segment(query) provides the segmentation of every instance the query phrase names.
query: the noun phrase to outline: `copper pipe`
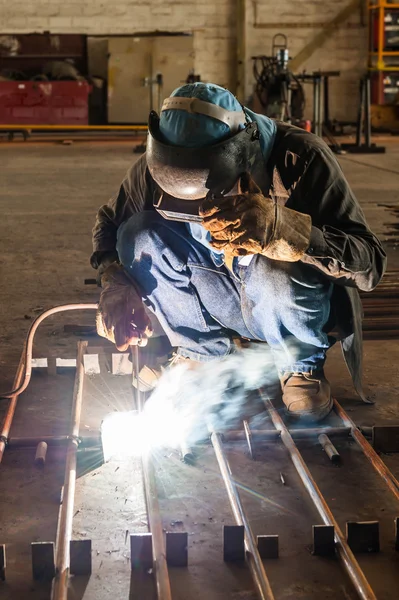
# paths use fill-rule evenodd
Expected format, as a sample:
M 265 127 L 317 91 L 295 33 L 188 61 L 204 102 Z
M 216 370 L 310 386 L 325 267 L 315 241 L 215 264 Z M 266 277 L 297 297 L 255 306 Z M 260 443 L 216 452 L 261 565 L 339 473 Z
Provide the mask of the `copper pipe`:
M 256 540 L 249 523 L 243 508 L 237 487 L 232 477 L 230 466 L 223 448 L 221 433 L 211 432 L 211 440 L 227 492 L 235 520 L 238 526 L 244 526 L 246 556 L 248 563 L 259 597 L 263 600 L 274 600 L 274 595 L 265 571 L 257 546 Z
M 72 532 L 72 528 L 76 479 L 77 457 L 78 441 L 82 404 L 84 379 L 85 375 L 83 358 L 87 345 L 87 341 L 79 341 L 78 345 L 76 365 L 76 371 L 70 427 L 70 438 L 68 442 L 65 469 L 64 485 L 63 489 L 62 504 L 59 515 L 58 530 L 56 548 L 56 556 L 55 561 L 56 575 L 53 581 L 51 600 L 67 600 L 68 592 L 70 560 L 70 543 Z
M 342 420 L 345 425 L 351 427 L 351 435 L 360 447 L 376 471 L 382 478 L 398 501 L 399 499 L 399 483 L 398 481 L 387 467 L 361 432 L 354 422 L 336 400 L 334 398 L 334 409 L 337 414 Z
M 1 433 L 0 440 L 0 462 L 1 464 L 4 454 L 5 448 L 7 444 L 10 430 L 14 416 L 18 400 L 18 393 L 15 393 L 10 396 L 10 400 L 6 415 L 4 421 Z M 20 386 L 24 372 L 24 361 L 25 347 L 24 347 L 17 370 L 14 381 L 13 386 L 14 388 L 18 388 Z
M 66 311 L 90 309 L 96 310 L 98 307 L 98 303 L 83 303 L 79 304 L 69 304 L 57 306 L 49 309 L 44 312 L 35 319 L 32 324 L 27 335 L 23 356 L 23 361 L 25 365 L 24 383 L 15 385 L 13 390 L 0 395 L 1 398 L 11 398 L 16 395 L 20 395 L 28 386 L 31 378 L 32 368 L 31 362 L 32 360 L 32 352 L 34 336 L 38 327 L 47 317 L 57 313 Z
M 377 600 L 375 595 L 348 544 L 339 526 L 327 504 L 301 455 L 291 435 L 278 412 L 269 399 L 260 394 L 268 411 L 274 425 L 281 434 L 281 439 L 289 452 L 293 463 L 321 518 L 325 524 L 334 526 L 336 550 L 341 561 L 352 582 L 359 597 L 363 600 Z

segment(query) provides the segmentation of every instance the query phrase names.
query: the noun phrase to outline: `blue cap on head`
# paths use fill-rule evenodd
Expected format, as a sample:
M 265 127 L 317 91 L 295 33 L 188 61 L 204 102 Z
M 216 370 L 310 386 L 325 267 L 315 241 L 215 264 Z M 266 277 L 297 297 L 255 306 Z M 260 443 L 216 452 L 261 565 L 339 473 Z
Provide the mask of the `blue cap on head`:
M 213 144 L 231 136 L 236 130 L 232 131 L 230 126 L 224 122 L 212 116 L 195 112 L 189 112 L 185 110 L 167 109 L 161 111 L 159 125 L 160 131 L 166 143 L 173 145 L 187 147 L 201 147 Z M 187 84 L 177 89 L 171 94 L 171 98 L 194 98 L 220 107 L 226 110 L 241 113 L 243 117 L 238 129 L 243 129 L 245 125 L 245 117 L 242 106 L 231 92 L 215 84 L 197 82 L 191 84 Z

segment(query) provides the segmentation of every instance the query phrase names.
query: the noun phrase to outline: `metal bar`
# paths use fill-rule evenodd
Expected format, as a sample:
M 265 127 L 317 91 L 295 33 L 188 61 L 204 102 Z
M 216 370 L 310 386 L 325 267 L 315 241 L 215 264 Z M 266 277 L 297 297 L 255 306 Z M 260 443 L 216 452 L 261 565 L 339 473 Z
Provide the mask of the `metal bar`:
M 48 446 L 62 446 L 67 444 L 71 440 L 71 436 L 67 435 L 60 435 L 58 436 L 46 436 L 24 437 L 13 437 L 8 438 L 7 446 L 11 448 L 28 447 L 34 447 L 41 442 L 45 442 Z M 79 437 L 79 448 L 86 447 L 94 447 L 101 446 L 101 437 L 98 435 Z
M 72 532 L 72 527 L 74 507 L 74 501 L 76 478 L 77 456 L 79 429 L 82 404 L 82 397 L 85 373 L 84 369 L 83 356 L 88 343 L 85 341 L 78 342 L 75 380 L 70 427 L 70 438 L 67 448 L 62 504 L 60 511 L 59 518 L 55 565 L 56 567 L 56 575 L 53 581 L 51 600 L 67 600 L 68 592 L 70 557 L 70 543 Z
M 319 135 L 319 117 L 320 119 L 319 110 L 319 78 L 315 76 L 313 83 L 313 131 L 315 135 Z
M 336 400 L 334 398 L 334 408 L 336 413 L 342 420 L 345 425 L 352 428 L 351 435 L 360 447 L 376 471 L 382 478 L 398 501 L 399 499 L 399 482 L 387 467 L 361 432 L 360 430 Z
M 32 356 L 33 342 L 36 331 L 41 322 L 51 315 L 66 311 L 90 309 L 96 310 L 98 307 L 98 303 L 80 303 L 78 304 L 69 304 L 56 306 L 45 311 L 34 320 L 29 329 L 23 354 L 23 359 L 25 367 L 23 382 L 14 387 L 14 389 L 4 394 L 0 394 L 0 398 L 11 398 L 16 395 L 20 395 L 28 386 L 31 378 L 32 368 Z
M 145 451 L 141 456 L 144 492 L 146 501 L 149 531 L 152 533 L 152 544 L 153 566 L 156 584 L 157 600 L 172 600 L 171 590 L 168 570 L 166 558 L 166 549 L 158 498 L 155 474 L 151 455 L 151 451 Z M 132 356 L 133 378 L 136 382 L 135 394 L 136 408 L 140 413 L 143 409 L 143 399 L 139 389 L 139 347 L 136 345 L 131 348 Z
M 322 434 L 317 438 L 320 444 L 330 460 L 335 464 L 337 464 L 341 461 L 341 457 L 339 453 L 327 435 Z
M 351 434 L 351 427 L 319 427 L 321 428 L 297 429 L 290 429 L 289 432 L 294 439 L 311 439 L 323 434 L 330 436 L 347 437 Z M 261 442 L 262 441 L 272 441 L 278 439 L 280 436 L 280 432 L 275 429 L 255 430 L 251 430 L 251 436 L 253 440 Z M 222 433 L 222 437 L 224 441 L 232 442 L 236 441 L 247 440 L 247 436 L 245 431 L 239 430 L 237 431 L 233 430 Z
M 250 454 L 252 459 L 254 460 L 254 456 L 253 439 L 251 430 L 249 424 L 247 420 L 243 420 L 244 433 L 245 433 L 246 438 Z
M 363 116 L 364 110 L 364 100 L 365 96 L 364 83 L 364 78 L 362 77 L 359 83 L 359 104 L 357 117 L 356 134 L 356 146 L 360 146 L 362 141 Z
M 180 445 L 181 457 L 183 462 L 187 464 L 194 464 L 195 462 L 195 455 L 192 449 L 186 442 L 182 442 Z
M 376 597 L 356 559 L 348 545 L 344 536 L 339 526 L 320 491 L 281 417 L 269 399 L 264 397 L 260 391 L 263 400 L 274 425 L 281 433 L 281 439 L 289 452 L 293 463 L 321 518 L 325 524 L 334 526 L 335 530 L 335 542 L 338 555 L 354 586 L 359 597 L 363 600 L 376 600 Z
M 139 365 L 139 354 L 138 345 L 131 346 L 132 362 L 132 368 L 133 384 L 134 393 L 135 409 L 141 412 L 143 408 L 141 395 L 139 387 L 140 386 L 139 379 L 140 368 Z M 135 381 L 136 385 L 134 385 Z
M 156 583 L 157 596 L 158 600 L 172 600 L 171 590 L 168 569 L 166 559 L 166 550 L 164 538 L 163 529 L 159 506 L 155 476 L 153 464 L 150 451 L 142 453 L 142 464 L 144 487 L 149 525 L 149 529 L 152 535 L 153 565 Z
M 365 145 L 370 148 L 371 144 L 371 114 L 370 112 L 371 96 L 370 77 L 366 74 L 364 82 L 364 104 L 365 102 L 364 111 L 364 127 Z
M 245 535 L 246 558 L 259 596 L 262 600 L 274 600 L 274 596 L 263 565 L 257 546 L 256 540 L 246 517 L 237 488 L 231 474 L 231 470 L 223 448 L 221 433 L 211 432 L 211 440 L 226 488 L 235 520 L 237 524 L 244 527 Z
M 10 430 L 14 416 L 17 404 L 19 395 L 20 394 L 16 393 L 10 396 L 10 400 L 5 418 L 4 420 L 0 437 L 0 462 L 1 464 L 4 454 L 5 448 L 8 442 L 8 438 Z M 13 389 L 18 389 L 21 384 L 25 368 L 24 359 L 26 347 L 24 346 L 13 384 Z

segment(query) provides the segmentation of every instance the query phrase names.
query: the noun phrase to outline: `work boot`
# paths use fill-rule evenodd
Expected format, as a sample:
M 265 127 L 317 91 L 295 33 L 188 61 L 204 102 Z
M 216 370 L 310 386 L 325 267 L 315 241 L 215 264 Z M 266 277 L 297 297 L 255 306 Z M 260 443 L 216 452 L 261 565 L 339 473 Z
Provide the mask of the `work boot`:
M 182 363 L 186 364 L 189 368 L 193 368 L 200 363 L 197 361 L 182 356 L 176 353 L 174 353 L 165 364 L 154 367 L 151 367 L 147 365 L 144 365 L 139 372 L 139 390 L 143 392 L 149 392 L 153 390 L 165 370 L 172 368 L 177 365 Z M 133 386 L 137 388 L 137 382 L 133 377 Z
M 331 411 L 333 403 L 330 386 L 322 369 L 311 373 L 285 373 L 281 379 L 282 389 L 282 398 L 286 408 L 287 415 L 312 422 L 322 421 Z

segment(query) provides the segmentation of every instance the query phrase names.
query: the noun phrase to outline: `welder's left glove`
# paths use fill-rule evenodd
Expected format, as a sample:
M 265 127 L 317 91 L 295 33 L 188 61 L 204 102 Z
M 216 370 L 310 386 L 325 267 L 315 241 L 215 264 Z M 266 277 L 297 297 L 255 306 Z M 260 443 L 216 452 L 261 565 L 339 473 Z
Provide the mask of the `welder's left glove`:
M 262 192 L 247 173 L 240 178 L 238 195 L 219 198 L 207 198 L 202 205 L 203 226 L 211 233 L 211 244 L 215 249 L 224 250 L 227 255 L 240 256 L 250 254 L 260 254 L 275 260 L 294 262 L 300 260 L 309 246 L 311 229 L 311 217 L 277 204 L 270 199 L 263 196 Z

